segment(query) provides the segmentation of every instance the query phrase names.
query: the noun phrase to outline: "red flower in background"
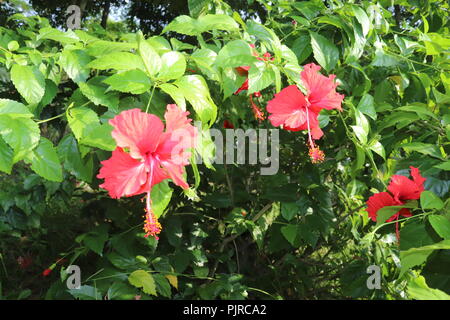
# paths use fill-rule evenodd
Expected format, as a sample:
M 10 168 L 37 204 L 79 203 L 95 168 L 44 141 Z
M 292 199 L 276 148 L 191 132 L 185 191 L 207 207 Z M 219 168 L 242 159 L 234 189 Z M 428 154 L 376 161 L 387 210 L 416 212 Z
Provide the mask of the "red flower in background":
M 48 268 L 46 269 L 42 272 L 43 277 L 44 276 L 45 277 L 49 275 L 52 271 L 52 269 Z
M 184 168 L 189 162 L 190 154 L 189 149 L 194 147 L 197 133 L 197 129 L 190 124 L 191 120 L 187 118 L 188 112 L 183 112 L 176 104 L 168 105 L 164 117 L 166 122 L 165 131 L 163 122 L 155 115 L 142 112 L 140 109 L 125 110 L 108 122 L 114 127 L 112 134 L 117 143 L 117 148 L 113 152 L 111 158 L 101 162 L 102 166 L 97 177 L 105 180 L 101 187 L 107 190 L 112 198 L 128 197 L 140 194 L 146 193 L 146 218 L 144 228 L 146 233 L 145 237 L 153 236 L 157 239 L 161 230 L 161 226 L 151 208 L 151 200 L 150 195 L 152 187 L 166 179 L 171 179 L 177 185 L 185 189 L 189 187 L 183 176 Z
M 300 91 L 296 85 L 291 85 L 285 88 L 275 95 L 275 98 L 269 101 L 267 105 L 267 111 L 272 114 L 268 117 L 273 126 L 281 126 L 286 130 L 295 131 L 308 130 L 309 154 L 313 163 L 323 161 L 324 157 L 323 153 L 315 144 L 313 140 L 317 140 L 321 138 L 323 133 L 319 126 L 318 115 L 323 108 L 328 110 L 335 109 L 342 110 L 341 105 L 344 96 L 335 91 L 338 84 L 334 82 L 335 75 L 331 75 L 327 78 L 319 73 L 320 67 L 314 64 L 307 64 L 301 74 L 301 78 L 307 93 L 306 96 Z
M 224 120 L 223 124 L 223 128 L 228 129 L 234 129 L 234 125 L 228 120 Z
M 235 68 L 236 72 L 241 76 L 247 77 L 241 87 L 233 94 L 237 95 L 242 91 L 248 90 L 249 86 L 248 72 L 251 66 L 241 66 Z M 249 98 L 252 110 L 256 119 L 260 121 L 264 120 L 265 116 L 261 109 L 255 104 L 253 100 L 253 96 L 260 98 L 261 94 L 259 91 L 253 93 L 249 95 Z M 274 59 L 269 52 L 265 52 L 261 58 L 256 50 L 252 50 L 252 53 L 258 60 L 263 61 L 273 60 Z M 253 44 L 249 44 L 252 49 L 255 49 L 255 46 Z
M 418 168 L 410 166 L 410 171 L 412 179 L 399 175 L 393 175 L 387 188 L 389 192 L 382 192 L 372 195 L 367 202 L 367 211 L 370 218 L 375 222 L 377 221 L 377 212 L 382 208 L 388 206 L 397 206 L 405 204 L 406 201 L 411 200 L 420 199 L 420 194 L 425 190 L 423 185 L 426 179 L 421 176 Z M 400 216 L 407 217 L 413 216 L 411 212 L 408 208 L 403 208 L 390 217 L 386 222 L 390 222 L 399 219 Z M 399 239 L 398 226 L 398 221 L 396 225 L 397 238 Z

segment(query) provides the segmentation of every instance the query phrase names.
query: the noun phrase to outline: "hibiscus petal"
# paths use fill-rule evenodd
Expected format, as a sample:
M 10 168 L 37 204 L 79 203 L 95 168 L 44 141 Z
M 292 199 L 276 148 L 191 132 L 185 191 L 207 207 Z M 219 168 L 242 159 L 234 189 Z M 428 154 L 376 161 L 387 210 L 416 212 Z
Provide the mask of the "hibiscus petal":
M 162 167 L 161 168 L 160 161 L 157 159 L 152 157 L 147 159 L 148 160 L 147 165 L 146 163 L 149 172 L 147 180 L 145 184 L 141 186 L 141 188 L 135 193 L 138 194 L 144 193 L 150 191 L 151 191 L 152 187 L 166 179 L 170 178 L 170 177 Z
M 268 118 L 271 122 L 273 126 L 278 126 L 283 125 L 283 129 L 294 131 L 302 130 L 306 129 L 306 101 L 304 95 L 294 84 L 285 88 L 275 95 L 275 98 L 269 101 L 267 105 L 267 110 L 270 114 Z
M 240 93 L 241 91 L 248 90 L 248 85 L 249 87 L 248 81 L 249 83 L 248 77 L 241 86 L 234 94 L 236 95 Z
M 419 169 L 412 166 L 410 166 L 410 173 L 414 181 L 420 190 L 421 188 L 423 192 L 424 188 L 423 185 L 426 180 L 426 178 L 423 178 L 420 174 L 420 173 Z
M 325 109 L 329 110 L 334 109 L 342 110 L 341 103 L 345 96 L 336 92 L 337 83 L 334 83 L 335 75 L 331 75 L 326 77 L 319 73 L 320 68 L 321 67 L 312 63 L 304 66 L 304 69 L 301 73 L 302 81 L 308 92 L 307 97 L 312 109 L 318 113 L 321 109 Z
M 306 102 L 305 98 L 303 94 L 296 85 L 291 85 L 279 91 L 279 93 L 275 94 L 275 97 L 267 103 L 267 112 L 274 114 L 286 114 L 293 113 L 300 110 L 306 106 Z
M 170 177 L 175 184 L 185 189 L 189 188 L 189 186 L 185 180 L 183 175 L 184 171 L 184 166 L 181 166 L 177 164 L 173 164 L 172 162 L 168 161 L 163 161 L 161 163 L 163 167 L 167 172 Z
M 382 208 L 386 206 L 389 206 L 398 205 L 398 204 L 392 196 L 387 192 L 381 192 L 371 196 L 366 203 L 367 203 L 367 211 L 370 218 L 375 222 L 377 221 L 377 211 Z M 397 215 L 396 213 L 394 216 Z
M 109 121 L 109 122 L 114 128 L 112 135 L 116 141 L 118 147 L 125 148 L 129 148 L 131 157 L 138 159 L 144 158 L 145 154 L 149 152 L 153 152 L 156 148 L 165 125 L 162 122 L 157 116 L 143 112 L 138 108 L 133 109 L 124 111 Z
M 147 170 L 144 162 L 132 158 L 128 153 L 124 152 L 122 148 L 119 147 L 114 150 L 110 159 L 100 162 L 103 166 L 96 178 L 105 179 L 104 183 L 99 186 L 105 189 L 108 191 L 111 198 L 119 198 L 123 196 L 132 196 L 147 191 L 142 191 L 141 188 L 147 182 Z
M 191 119 L 187 118 L 188 112 L 183 112 L 177 105 L 168 105 L 165 115 L 166 123 L 166 132 L 161 135 L 160 142 L 156 151 L 156 153 L 161 161 L 170 161 L 175 164 L 180 165 L 185 165 L 189 163 L 188 160 L 191 154 L 188 150 L 195 147 L 197 136 L 197 128 L 191 125 Z
M 423 184 L 425 180 L 420 174 L 419 169 L 412 167 L 410 167 L 413 180 L 401 175 L 396 175 L 392 176 L 388 189 L 394 196 L 398 201 L 404 201 L 408 200 L 419 199 L 422 192 L 423 192 L 424 188 Z

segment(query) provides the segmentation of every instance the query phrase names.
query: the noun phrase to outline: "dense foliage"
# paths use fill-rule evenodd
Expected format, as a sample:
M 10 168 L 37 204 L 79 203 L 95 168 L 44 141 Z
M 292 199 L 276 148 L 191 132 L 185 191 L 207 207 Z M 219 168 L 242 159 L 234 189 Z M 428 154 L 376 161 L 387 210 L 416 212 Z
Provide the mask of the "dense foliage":
M 372 1 L 256 1 L 265 11 L 264 20 L 244 19 L 242 14 L 224 1 L 188 0 L 189 15 L 180 15 L 165 26 L 160 36 L 128 31 L 125 26 L 106 28 L 92 22 L 75 31 L 51 27 L 48 20 L 38 16 L 10 15 L 0 30 L 0 240 L 0 297 L 7 299 L 158 299 L 163 298 L 186 299 L 450 299 L 450 147 L 450 41 L 448 15 L 449 5 L 444 1 Z M 163 118 L 168 103 L 190 111 L 190 118 L 202 121 L 201 137 L 191 157 L 200 157 L 203 163 L 186 166 L 187 189 L 182 189 L 166 179 L 151 190 L 153 208 L 163 227 L 158 239 L 144 236 L 142 196 L 111 199 L 97 177 L 102 161 L 110 158 L 116 144 L 109 121 L 125 110 L 137 108 Z M 305 89 L 300 74 L 308 63 L 320 64 L 322 74 L 336 75 L 338 93 L 345 95 L 341 110 L 321 110 L 318 120 L 324 135 L 315 142 L 325 154 L 324 162 L 313 164 L 308 154 L 308 132 L 280 130 L 279 171 L 274 175 L 260 175 L 261 164 L 213 164 L 214 146 L 208 128 L 275 129 L 267 118 L 266 103 L 290 84 Z M 417 196 L 377 211 L 376 223 L 369 218 L 366 202 L 372 195 L 386 191 L 393 175 L 410 176 L 410 166 L 420 169 L 425 189 Z M 82 288 L 66 289 L 66 268 L 75 263 L 82 271 Z M 367 268 L 372 265 L 381 267 L 381 289 L 369 289 Z M 402 208 L 408 208 L 412 215 L 385 222 Z M 260 108 L 266 120 L 255 119 L 254 108 Z M 235 70 L 250 65 L 246 75 Z M 248 78 L 248 88 L 236 94 Z

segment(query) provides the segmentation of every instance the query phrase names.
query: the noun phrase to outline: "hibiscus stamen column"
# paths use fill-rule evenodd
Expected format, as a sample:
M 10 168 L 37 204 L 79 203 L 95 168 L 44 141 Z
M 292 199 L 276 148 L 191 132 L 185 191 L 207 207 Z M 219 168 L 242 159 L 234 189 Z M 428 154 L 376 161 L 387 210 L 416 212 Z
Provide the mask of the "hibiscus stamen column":
M 162 227 L 152 209 L 151 208 L 151 191 L 150 189 L 147 193 L 146 198 L 146 208 L 145 210 L 146 212 L 144 224 L 144 230 L 146 233 L 144 237 L 148 237 L 151 236 L 155 237 L 156 240 L 160 240 L 157 234 L 161 233 Z M 150 160 L 150 176 L 149 180 L 150 184 L 153 182 L 153 171 L 154 165 L 152 160 Z
M 310 125 L 308 108 L 307 106 L 305 107 L 306 111 L 306 118 L 308 135 L 309 149 L 309 155 L 313 163 L 319 163 L 323 161 L 324 161 L 324 152 L 316 145 L 315 144 L 312 138 L 310 127 Z
M 256 119 L 260 122 L 265 119 L 264 113 L 262 111 L 255 103 L 253 100 L 253 94 L 251 94 L 250 93 L 249 98 L 251 105 L 252 110 Z M 256 92 L 254 93 L 255 97 L 259 97 L 261 95 L 260 92 Z
M 147 233 L 143 236 L 146 237 L 153 236 L 156 240 L 160 240 L 157 234 L 161 233 L 162 227 L 154 213 L 151 208 L 151 203 L 150 192 L 151 191 L 147 192 L 146 201 L 146 208 L 145 210 L 146 212 L 144 224 L 144 231 Z

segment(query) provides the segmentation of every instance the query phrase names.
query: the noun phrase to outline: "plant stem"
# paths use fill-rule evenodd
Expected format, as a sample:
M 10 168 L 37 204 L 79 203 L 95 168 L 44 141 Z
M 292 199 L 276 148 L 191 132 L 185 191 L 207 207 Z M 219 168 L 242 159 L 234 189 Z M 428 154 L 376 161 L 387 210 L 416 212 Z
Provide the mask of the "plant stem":
M 157 85 L 156 83 L 155 83 L 152 89 L 151 94 L 149 100 L 147 104 L 146 111 L 144 112 L 148 113 L 148 111 L 150 104 L 151 103 L 154 92 Z

